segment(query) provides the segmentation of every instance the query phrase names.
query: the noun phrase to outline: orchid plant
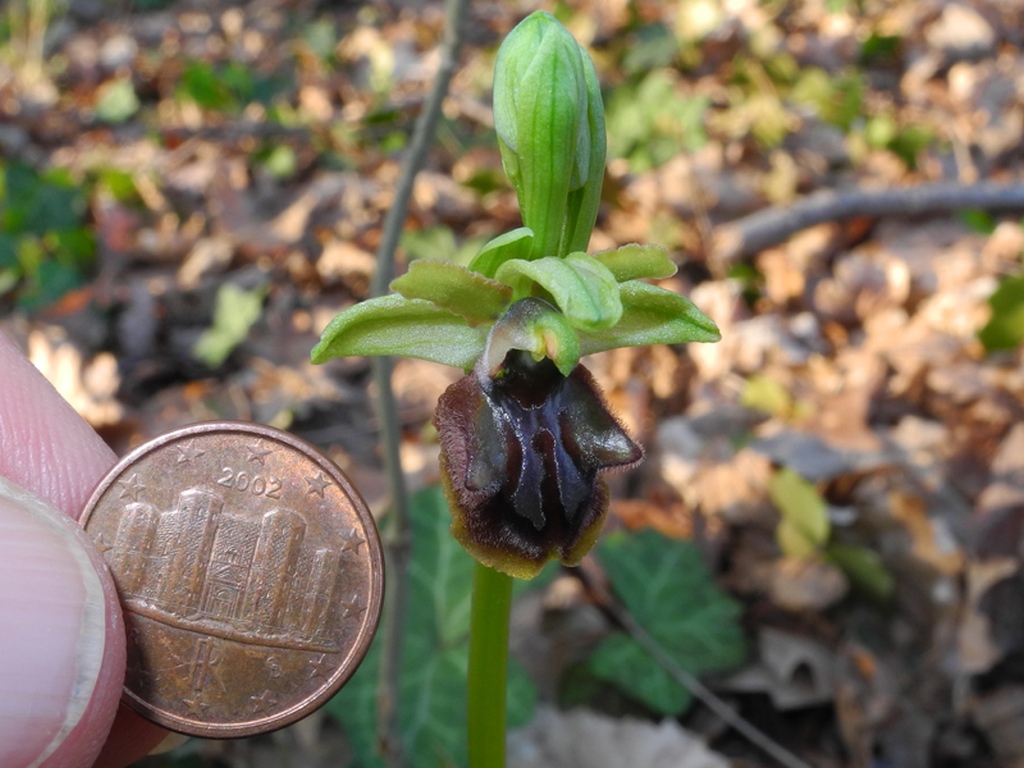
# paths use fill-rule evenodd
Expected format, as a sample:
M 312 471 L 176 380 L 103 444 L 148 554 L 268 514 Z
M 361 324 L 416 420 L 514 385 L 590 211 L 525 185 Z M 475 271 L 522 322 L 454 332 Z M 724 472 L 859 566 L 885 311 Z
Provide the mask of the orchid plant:
M 607 408 L 590 373 L 579 363 L 582 356 L 619 347 L 719 340 L 717 325 L 684 297 L 644 281 L 672 276 L 677 269 L 664 248 L 634 244 L 592 254 L 585 253 L 598 215 L 606 154 L 604 113 L 597 74 L 589 55 L 552 15 L 537 11 L 523 20 L 505 39 L 496 58 L 493 93 L 494 121 L 504 169 L 516 191 L 524 226 L 488 241 L 467 267 L 444 261 L 419 260 L 391 284 L 392 294 L 362 302 L 342 312 L 328 325 L 311 355 L 314 363 L 349 355 L 411 356 L 461 368 L 467 374 L 441 396 L 435 418 L 441 449 L 441 471 L 452 514 L 452 533 L 478 563 L 475 577 L 470 651 L 469 730 L 470 762 L 476 766 L 504 765 L 504 687 L 511 577 L 532 578 L 551 558 L 575 566 L 595 543 L 609 503 L 603 472 L 637 463 L 643 453 Z

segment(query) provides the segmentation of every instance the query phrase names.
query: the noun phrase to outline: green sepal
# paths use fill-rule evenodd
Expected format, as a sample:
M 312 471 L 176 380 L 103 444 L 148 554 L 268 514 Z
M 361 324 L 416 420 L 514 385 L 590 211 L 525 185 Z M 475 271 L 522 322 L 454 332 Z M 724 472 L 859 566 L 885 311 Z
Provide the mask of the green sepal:
M 583 331 L 599 331 L 612 328 L 619 320 L 623 311 L 620 296 L 620 287 L 609 269 L 592 257 L 582 253 L 573 253 L 563 258 L 548 256 L 533 261 L 513 260 L 504 263 L 497 271 L 496 279 L 512 287 L 516 299 L 530 294 L 535 284 L 547 292 L 572 326 Z
M 498 236 L 487 242 L 476 256 L 469 263 L 468 268 L 489 278 L 493 278 L 499 268 L 503 263 L 512 259 L 529 259 L 534 235 L 528 227 L 521 227 Z
M 452 262 L 429 259 L 421 259 L 412 263 L 407 273 L 392 281 L 390 288 L 408 299 L 423 299 L 463 317 L 472 325 L 493 321 L 504 311 L 511 299 L 512 291 L 505 285 Z
M 334 357 L 358 355 L 373 356 L 404 356 L 418 358 L 466 369 L 470 368 L 483 351 L 485 339 L 483 331 L 472 327 L 463 318 L 425 300 L 409 299 L 396 295 L 389 295 L 364 301 L 340 313 L 329 323 L 311 354 L 312 363 L 322 363 Z
M 584 355 L 621 347 L 694 342 L 714 342 L 720 340 L 721 335 L 715 323 L 696 307 L 689 299 L 653 285 L 638 281 L 629 281 L 619 286 L 623 310 L 621 320 L 612 328 L 598 333 L 580 332 L 581 351 Z
M 534 297 L 528 297 L 515 302 L 496 324 L 492 327 L 481 362 L 488 375 L 494 375 L 504 362 L 508 352 L 513 349 L 529 352 L 536 360 L 549 357 L 566 377 L 578 363 L 580 356 L 580 345 L 577 331 L 570 325 L 565 316 L 545 301 Z
M 633 243 L 592 254 L 594 258 L 608 268 L 619 283 L 640 279 L 656 279 L 670 277 L 676 273 L 677 268 L 670 258 L 666 249 L 658 245 Z

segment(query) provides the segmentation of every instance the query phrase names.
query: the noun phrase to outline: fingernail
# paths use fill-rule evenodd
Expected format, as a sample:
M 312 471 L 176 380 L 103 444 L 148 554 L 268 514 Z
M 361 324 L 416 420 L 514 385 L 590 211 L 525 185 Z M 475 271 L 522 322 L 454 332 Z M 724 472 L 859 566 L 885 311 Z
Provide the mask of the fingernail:
M 118 622 L 110 622 L 109 601 L 86 544 L 84 532 L 75 522 L 34 495 L 0 477 L 0 683 L 0 766 L 39 766 L 56 753 L 90 709 L 107 650 L 107 631 Z

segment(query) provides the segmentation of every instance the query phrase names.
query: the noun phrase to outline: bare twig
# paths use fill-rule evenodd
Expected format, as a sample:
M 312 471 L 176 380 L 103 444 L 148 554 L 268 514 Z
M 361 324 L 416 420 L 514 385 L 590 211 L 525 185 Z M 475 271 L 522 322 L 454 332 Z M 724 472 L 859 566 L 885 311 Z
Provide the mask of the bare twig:
M 385 598 L 383 646 L 377 711 L 379 740 L 386 763 L 394 768 L 405 764 L 397 716 L 401 655 L 407 587 L 406 574 L 410 543 L 408 497 L 400 461 L 400 436 L 396 405 L 391 383 L 392 364 L 388 357 L 374 360 L 374 378 L 378 391 L 377 407 L 386 469 L 392 492 L 392 513 L 384 538 L 389 587 Z M 394 256 L 404 225 L 416 175 L 425 163 L 428 150 L 433 141 L 443 102 L 457 65 L 462 38 L 463 22 L 470 0 L 446 0 L 446 17 L 440 65 L 426 103 L 417 120 L 408 151 L 396 188 L 394 201 L 384 220 L 371 289 L 373 296 L 385 294 L 394 275 Z
M 991 211 L 1024 211 L 1024 184 L 1009 185 L 986 182 L 972 185 L 956 183 L 939 183 L 914 187 L 871 190 L 829 191 L 817 192 L 789 206 L 768 208 L 736 221 L 718 227 L 714 235 L 713 256 L 717 264 L 727 265 L 754 253 L 781 243 L 793 234 L 817 224 L 857 217 L 882 217 L 932 215 L 972 209 Z
M 676 682 L 684 687 L 725 723 L 785 768 L 811 768 L 811 766 L 776 742 L 743 717 L 690 673 L 681 667 L 633 617 L 625 608 L 612 598 L 607 603 L 616 619 L 626 630 Z

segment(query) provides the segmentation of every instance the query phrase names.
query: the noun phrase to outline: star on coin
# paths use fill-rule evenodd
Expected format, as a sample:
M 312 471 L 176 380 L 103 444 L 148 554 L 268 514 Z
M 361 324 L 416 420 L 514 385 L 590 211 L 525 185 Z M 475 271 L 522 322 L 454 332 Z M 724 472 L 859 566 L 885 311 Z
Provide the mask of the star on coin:
M 95 537 L 94 544 L 99 552 L 104 555 L 109 551 L 114 548 L 114 545 L 108 542 L 104 534 L 101 533 Z
M 195 446 L 195 441 L 194 439 L 184 443 L 179 443 L 174 446 L 178 453 L 176 464 L 190 464 L 193 460 L 205 455 L 204 451 Z
M 360 604 L 357 597 L 354 596 L 350 601 L 342 601 L 341 605 L 343 609 L 342 614 L 342 618 L 350 618 L 357 617 L 365 611 L 365 607 Z
M 253 713 L 266 712 L 278 702 L 272 696 L 270 690 L 264 690 L 264 692 L 257 696 L 255 695 L 250 697 L 253 707 Z
M 248 452 L 248 461 L 260 464 L 261 465 L 265 465 L 265 458 L 274 451 L 273 449 L 267 448 L 263 448 L 260 440 L 255 443 L 246 444 L 246 448 Z
M 322 500 L 325 495 L 325 490 L 330 483 L 330 481 L 321 470 L 315 477 L 306 476 L 305 478 L 308 485 L 308 493 L 318 495 Z
M 321 654 L 318 658 L 311 659 L 307 662 L 310 666 L 310 679 L 320 678 L 325 680 L 331 671 L 330 665 L 327 661 L 326 654 Z
M 188 714 L 197 717 L 202 717 L 203 713 L 209 706 L 206 702 L 202 701 L 198 695 L 192 698 L 186 698 L 182 699 L 183 703 L 187 706 Z
M 351 552 L 358 555 L 359 547 L 365 543 L 365 539 L 361 537 L 355 528 L 351 528 L 343 534 L 342 544 L 340 550 L 342 553 Z
M 137 474 L 132 474 L 132 476 L 126 480 L 120 481 L 121 491 L 119 498 L 123 499 L 127 498 L 137 502 L 139 495 L 146 487 L 138 479 Z

